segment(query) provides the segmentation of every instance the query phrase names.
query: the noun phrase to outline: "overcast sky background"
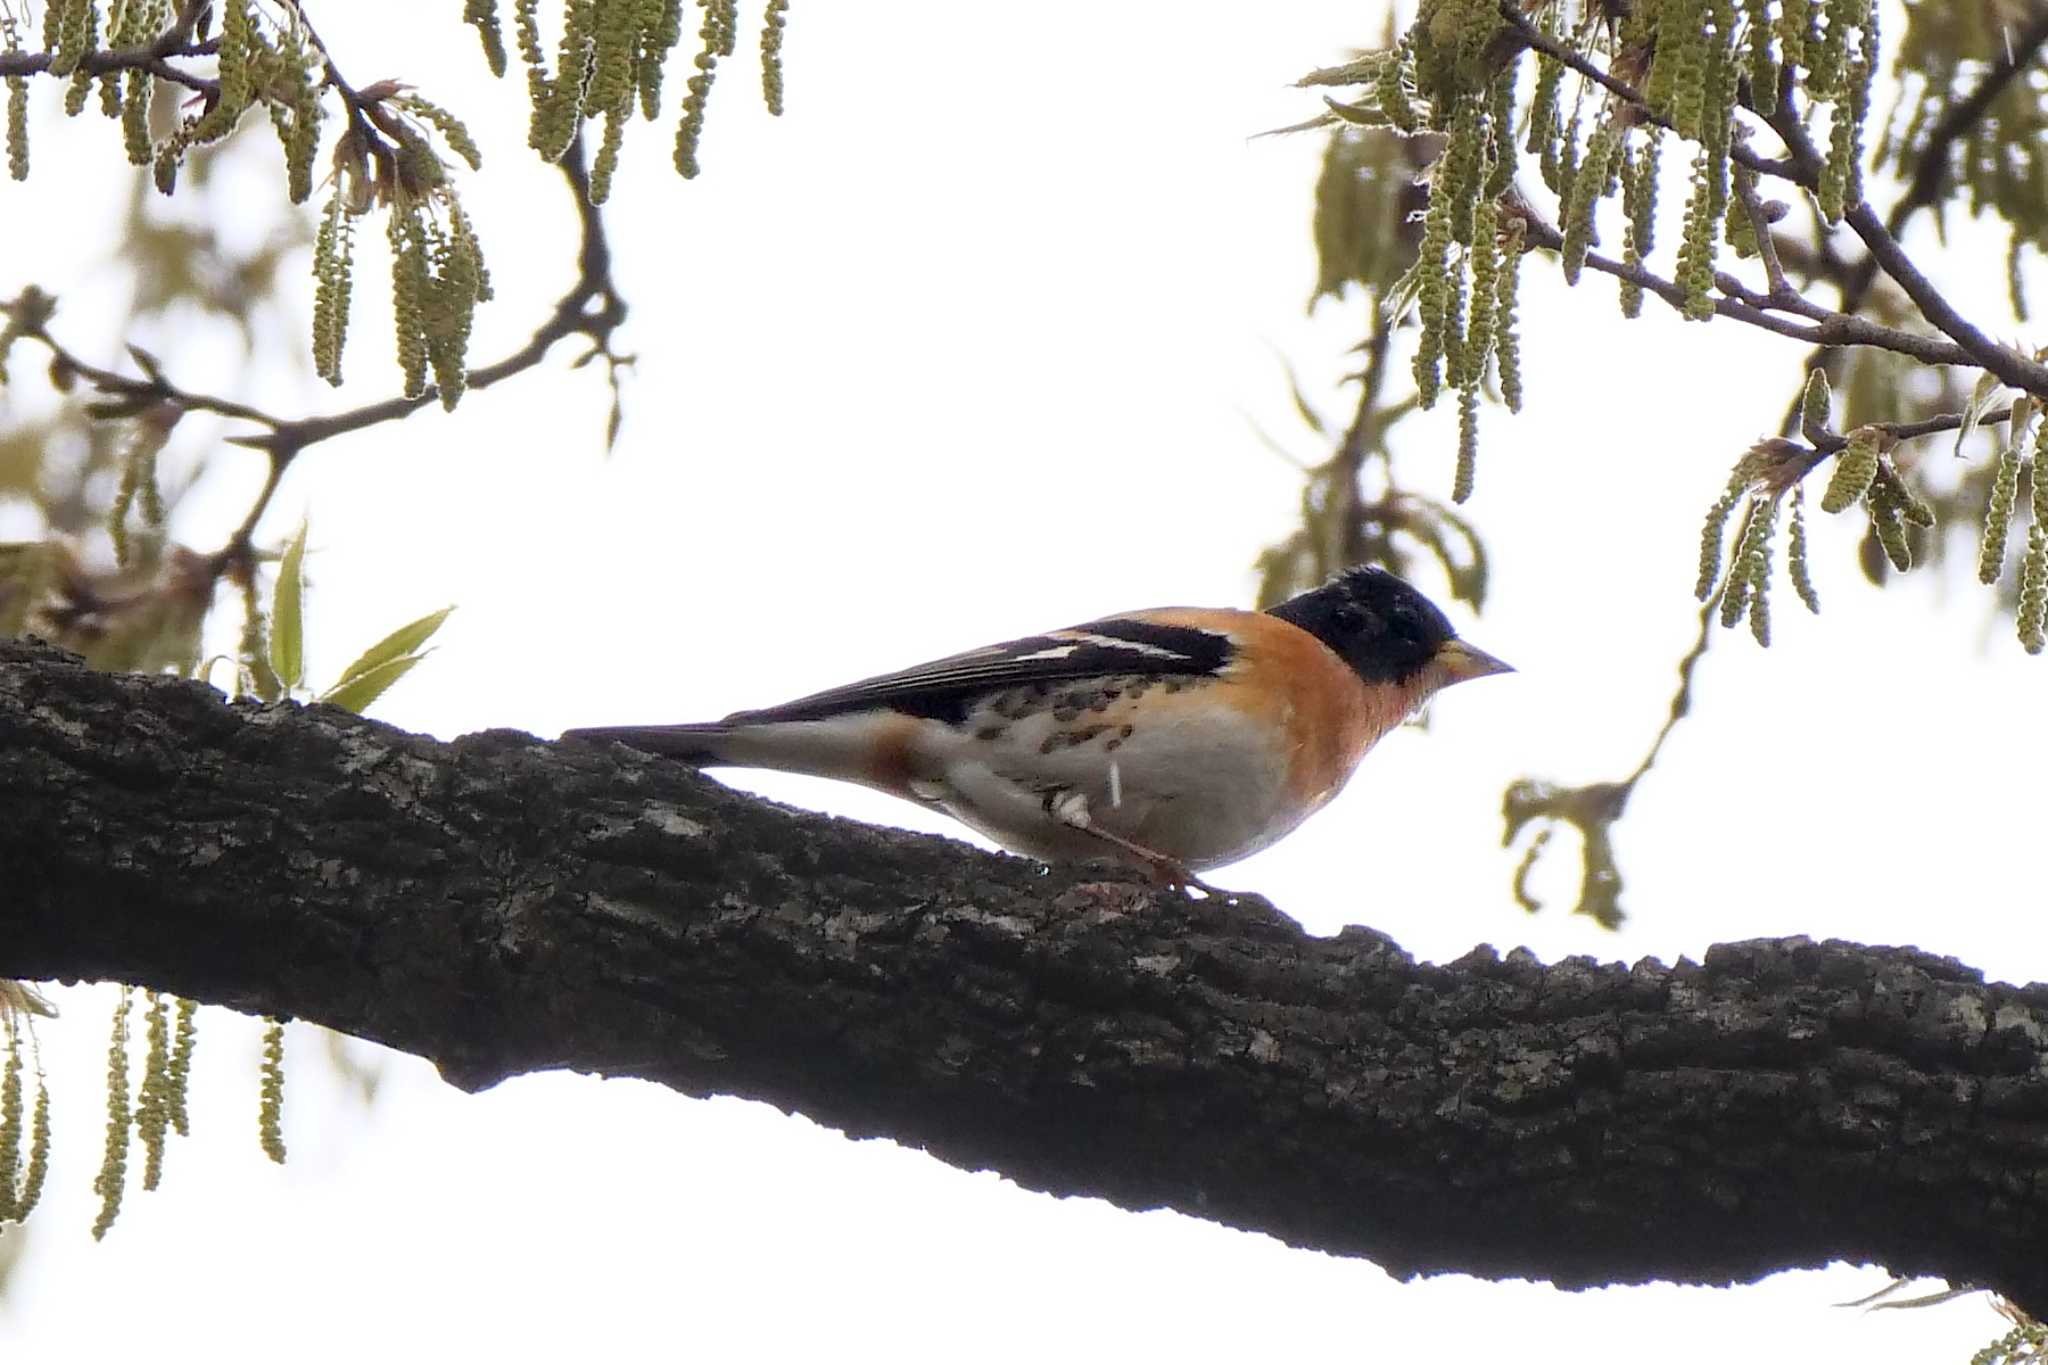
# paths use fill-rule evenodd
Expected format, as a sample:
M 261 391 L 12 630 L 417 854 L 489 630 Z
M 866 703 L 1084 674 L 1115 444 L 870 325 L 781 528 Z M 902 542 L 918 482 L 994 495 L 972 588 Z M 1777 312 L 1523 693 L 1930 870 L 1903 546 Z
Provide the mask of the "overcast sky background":
M 636 354 L 619 448 L 605 456 L 602 367 L 569 372 L 570 350 L 504 388 L 308 453 L 264 526 L 274 540 L 311 515 L 310 675 L 323 682 L 392 625 L 457 602 L 437 652 L 375 714 L 428 733 L 708 718 L 993 640 L 1141 605 L 1247 603 L 1254 555 L 1294 523 L 1300 476 L 1253 437 L 1255 423 L 1310 461 L 1324 450 L 1291 413 L 1282 361 L 1336 423 L 1357 307 L 1304 316 L 1317 138 L 1247 140 L 1318 107 L 1289 80 L 1379 36 L 1378 9 L 1332 2 L 1240 7 L 1130 2 L 1086 9 L 875 2 L 796 6 L 787 35 L 788 116 L 760 111 L 754 3 L 711 104 L 698 182 L 671 172 L 672 119 L 633 127 L 609 216 Z M 173 1147 L 162 1192 L 135 1192 L 107 1241 L 90 1241 L 109 992 L 63 990 L 64 1019 L 41 1029 L 59 1125 L 49 1193 L 0 1313 L 0 1354 L 47 1361 L 98 1358 L 139 1344 L 161 1360 L 413 1358 L 435 1349 L 531 1360 L 575 1348 L 642 1358 L 1267 1358 L 1720 1362 L 1745 1355 L 1958 1362 L 2004 1327 L 1980 1298 L 1927 1311 L 1862 1314 L 1830 1308 L 1886 1282 L 1875 1267 L 1789 1275 L 1737 1290 L 1393 1282 L 1380 1270 L 1177 1216 L 1048 1197 L 738 1100 L 692 1101 L 644 1083 L 544 1074 L 464 1097 L 412 1058 L 383 1056 L 383 1093 L 365 1110 L 295 1027 L 282 1170 L 257 1153 L 255 1028 L 205 1011 L 192 1110 L 201 1135 Z M 1723 636 L 1701 669 L 1695 707 L 1618 832 L 1631 922 L 1617 935 L 1568 915 L 1578 864 L 1562 837 L 1535 883 L 1554 908 L 1527 918 L 1507 893 L 1516 853 L 1499 848 L 1500 790 L 1524 773 L 1577 782 L 1625 775 L 1660 722 L 1691 632 L 1698 523 L 1736 456 L 1779 416 L 1802 348 L 1728 323 L 1620 322 L 1609 285 L 1590 274 L 1570 299 L 1547 261 L 1525 267 L 1526 412 L 1488 410 L 1474 513 L 1495 556 L 1494 596 L 1465 633 L 1522 670 L 1442 697 L 1428 729 L 1390 736 L 1342 798 L 1286 842 L 1213 878 L 1266 895 L 1317 933 L 1364 921 L 1437 960 L 1481 944 L 1665 961 L 1721 940 L 1794 933 L 1918 944 L 2011 980 L 2048 979 L 2036 798 L 2012 794 L 2043 771 L 2042 674 L 1964 571 L 1877 594 L 1854 569 L 1855 517 L 1813 525 L 1823 618 L 1781 593 L 1773 650 Z M 517 346 L 569 281 L 575 222 L 559 180 L 524 148 L 524 83 L 490 81 L 456 7 L 363 3 L 315 10 L 350 79 L 405 78 L 467 118 L 488 160 L 467 194 L 501 294 L 478 325 L 477 360 Z M 38 86 L 34 179 L 6 189 L 9 293 L 31 279 L 61 296 L 60 333 L 107 362 L 117 339 L 92 330 L 125 288 L 104 259 L 126 186 L 103 178 L 120 133 L 97 116 L 66 124 Z M 185 387 L 240 393 L 277 412 L 356 405 L 392 389 L 380 232 L 370 227 L 343 392 L 175 327 L 142 337 Z M 175 450 L 216 456 L 175 530 L 195 546 L 217 545 L 261 480 L 258 456 L 215 448 L 222 427 L 191 419 Z M 731 780 L 799 805 L 957 835 L 940 817 L 854 789 L 770 774 Z M 1962 230 L 1941 281 L 2007 333 L 1992 237 Z M 234 231 L 268 232 L 276 186 L 268 141 L 216 191 Z M 1447 492 L 1456 419 L 1451 405 L 1400 429 L 1408 481 Z M 265 344 L 303 347 L 303 318 Z

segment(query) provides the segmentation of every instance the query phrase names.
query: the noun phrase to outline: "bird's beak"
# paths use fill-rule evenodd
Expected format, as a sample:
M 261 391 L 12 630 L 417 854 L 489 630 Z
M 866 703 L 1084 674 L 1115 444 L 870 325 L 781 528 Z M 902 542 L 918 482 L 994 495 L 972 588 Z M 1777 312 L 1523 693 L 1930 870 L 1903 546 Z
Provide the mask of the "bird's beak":
M 1435 660 L 1442 668 L 1447 679 L 1446 685 L 1490 675 L 1515 671 L 1511 666 L 1457 638 L 1452 638 L 1437 651 Z

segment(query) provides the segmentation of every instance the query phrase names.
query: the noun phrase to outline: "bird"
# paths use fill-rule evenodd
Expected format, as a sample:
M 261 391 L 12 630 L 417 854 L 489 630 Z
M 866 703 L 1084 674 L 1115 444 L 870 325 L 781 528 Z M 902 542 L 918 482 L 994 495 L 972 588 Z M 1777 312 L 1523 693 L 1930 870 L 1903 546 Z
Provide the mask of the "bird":
M 1163 885 L 1215 892 L 1196 874 L 1243 859 L 1288 834 L 1337 795 L 1372 747 L 1444 687 L 1513 668 L 1460 639 L 1443 612 L 1408 582 L 1378 566 L 1360 566 L 1265 611 L 1174 606 L 1133 611 L 972 650 L 709 723 L 593 727 L 566 731 L 563 740 L 617 744 L 698 765 L 763 768 L 850 781 L 942 811 L 1007 849 L 1049 863 L 1106 858 L 1138 868 Z

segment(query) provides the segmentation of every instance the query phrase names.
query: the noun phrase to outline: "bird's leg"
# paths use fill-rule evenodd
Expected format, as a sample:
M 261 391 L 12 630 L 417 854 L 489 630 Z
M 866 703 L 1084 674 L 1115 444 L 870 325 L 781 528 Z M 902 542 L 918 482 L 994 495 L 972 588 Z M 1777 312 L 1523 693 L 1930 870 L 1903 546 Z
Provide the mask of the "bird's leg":
M 1180 861 L 1094 825 L 1085 794 L 1070 790 L 1054 790 L 1046 794 L 1045 807 L 1048 815 L 1061 824 L 1100 840 L 1121 852 L 1147 870 L 1157 881 L 1171 889 L 1195 888 L 1210 896 L 1222 897 L 1228 894 L 1204 882 Z

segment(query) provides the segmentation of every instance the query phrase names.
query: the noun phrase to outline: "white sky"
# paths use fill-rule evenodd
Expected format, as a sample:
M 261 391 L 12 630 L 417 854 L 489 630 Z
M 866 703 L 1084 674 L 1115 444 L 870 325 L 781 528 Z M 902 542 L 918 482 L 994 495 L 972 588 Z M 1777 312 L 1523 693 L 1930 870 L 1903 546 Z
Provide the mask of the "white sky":
M 1362 6 L 1116 4 L 1086 10 L 881 2 L 798 6 L 788 29 L 788 116 L 762 114 L 752 61 L 757 5 L 714 95 L 697 183 L 668 170 L 672 124 L 634 127 L 610 215 L 638 363 L 618 451 L 602 455 L 603 380 L 558 360 L 499 391 L 308 454 L 265 527 L 276 538 L 312 514 L 311 674 L 321 681 L 395 623 L 458 602 L 437 654 L 379 706 L 382 718 L 430 733 L 706 718 L 1005 636 L 1143 605 L 1247 601 L 1252 557 L 1294 517 L 1298 477 L 1251 436 L 1254 421 L 1311 459 L 1321 448 L 1290 414 L 1281 356 L 1334 421 L 1356 309 L 1303 318 L 1315 139 L 1245 139 L 1314 109 L 1287 81 L 1380 32 Z M 1981 1299 L 1921 1312 L 1856 1314 L 1828 1308 L 1884 1283 L 1875 1268 L 1792 1275 L 1733 1292 L 1653 1287 L 1577 1294 L 1448 1278 L 1402 1286 L 1375 1269 L 1175 1216 L 1047 1197 L 738 1101 L 693 1102 L 644 1083 L 545 1074 L 463 1097 L 411 1058 L 387 1057 L 385 1093 L 365 1112 L 296 1028 L 282 1171 L 256 1152 L 254 1030 L 210 1010 L 194 1079 L 198 1139 L 173 1147 L 165 1190 L 131 1199 L 107 1243 L 90 1242 L 107 995 L 70 990 L 44 1040 L 56 1090 L 57 1156 L 28 1259 L 0 1307 L 0 1355 L 82 1361 L 133 1349 L 141 1329 L 162 1360 L 414 1358 L 441 1349 L 524 1361 L 584 1348 L 640 1358 L 1263 1357 L 1722 1361 L 1736 1354 L 1959 1361 L 2003 1328 Z M 1974 583 L 1919 581 L 1881 598 L 1854 570 L 1850 518 L 1815 526 L 1820 621 L 1782 592 L 1773 650 L 1724 639 L 1702 668 L 1696 707 L 1619 832 L 1632 923 L 1621 933 L 1512 906 L 1497 819 L 1501 787 L 1523 773 L 1576 781 L 1621 776 L 1659 723 L 1690 632 L 1697 524 L 1739 451 L 1776 422 L 1801 348 L 1724 324 L 1620 323 L 1608 284 L 1588 274 L 1589 309 L 1533 259 L 1524 282 L 1529 410 L 1488 414 L 1475 511 L 1496 559 L 1494 599 L 1466 633 L 1522 672 L 1448 694 L 1424 732 L 1390 737 L 1343 798 L 1291 839 L 1217 878 L 1267 895 L 1319 933 L 1360 920 L 1439 960 L 1482 942 L 1630 960 L 1788 932 L 1918 944 L 2015 981 L 2048 977 L 2035 800 L 2007 793 L 2042 772 L 2041 679 Z M 516 345 L 566 284 L 574 221 L 554 177 L 525 151 L 522 83 L 490 84 L 454 6 L 355 5 L 323 10 L 322 29 L 356 82 L 402 76 L 468 118 L 488 161 L 469 196 L 502 295 L 479 328 L 480 360 Z M 102 258 L 123 188 L 70 174 L 119 154 L 113 124 L 52 120 L 43 90 L 35 180 L 6 194 L 9 292 L 30 277 L 67 300 L 60 324 L 82 343 L 114 289 Z M 208 341 L 145 336 L 187 387 L 238 386 L 275 411 L 369 401 L 392 387 L 380 278 L 365 273 L 339 397 Z M 957 834 L 937 817 L 849 787 L 752 775 L 744 785 L 808 807 Z M 178 530 L 211 546 L 254 491 L 257 457 L 224 454 Z M 1445 410 L 1401 430 L 1409 480 L 1448 489 L 1453 417 Z M 1577 863 L 1560 848 L 1537 886 L 1568 905 Z M 1964 299 L 2003 297 L 1990 272 L 1949 281 Z M 230 190 L 270 195 L 269 163 Z M 212 427 L 190 421 L 179 448 L 198 452 Z

